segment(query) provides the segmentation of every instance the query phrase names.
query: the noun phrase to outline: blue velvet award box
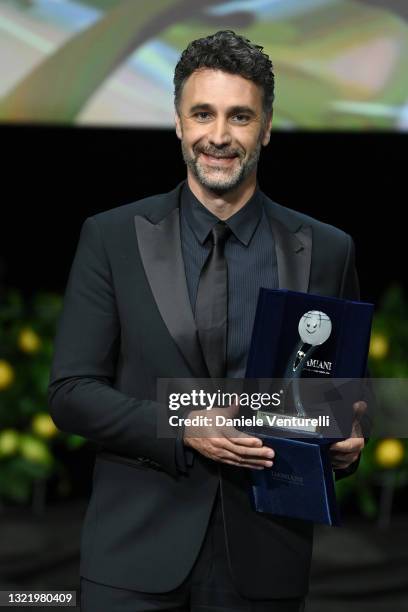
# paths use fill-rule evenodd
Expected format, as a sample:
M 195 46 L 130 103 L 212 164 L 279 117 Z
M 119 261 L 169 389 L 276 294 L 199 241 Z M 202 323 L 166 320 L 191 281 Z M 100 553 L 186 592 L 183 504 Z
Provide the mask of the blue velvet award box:
M 373 309 L 372 304 L 285 290 L 272 290 L 260 288 L 246 373 L 248 387 L 265 379 L 278 380 L 283 400 L 278 413 L 262 409 L 257 414 L 257 423 L 262 426 L 243 428 L 246 432 L 262 438 L 264 443 L 275 450 L 274 466 L 261 470 L 250 470 L 252 503 L 256 511 L 332 525 L 339 525 L 339 519 L 329 449 L 330 444 L 350 434 L 353 415 L 352 403 L 361 399 L 361 379 L 365 378 Z M 329 427 L 320 427 L 319 410 L 326 420 L 332 419 Z M 340 395 L 336 383 L 342 388 Z

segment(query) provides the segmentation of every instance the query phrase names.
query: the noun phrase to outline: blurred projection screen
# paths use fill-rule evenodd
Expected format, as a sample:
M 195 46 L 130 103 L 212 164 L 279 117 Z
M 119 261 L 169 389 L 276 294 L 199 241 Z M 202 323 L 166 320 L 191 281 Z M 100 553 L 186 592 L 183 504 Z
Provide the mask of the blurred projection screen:
M 0 122 L 148 127 L 173 127 L 173 71 L 181 52 L 191 40 L 225 29 L 231 29 L 262 45 L 273 61 L 276 78 L 276 98 L 274 110 L 274 126 L 283 129 L 408 130 L 408 0 L 153 0 L 146 2 L 130 0 L 0 0 Z

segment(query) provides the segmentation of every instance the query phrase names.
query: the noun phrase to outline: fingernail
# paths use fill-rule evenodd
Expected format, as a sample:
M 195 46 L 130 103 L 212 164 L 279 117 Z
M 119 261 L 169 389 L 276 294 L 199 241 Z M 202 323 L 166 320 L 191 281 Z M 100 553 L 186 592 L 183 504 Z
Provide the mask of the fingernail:
M 271 450 L 267 452 L 267 457 L 272 458 L 276 455 L 275 454 L 273 450 Z
M 273 463 L 272 461 L 267 461 L 265 465 L 267 466 L 265 467 L 272 467 Z

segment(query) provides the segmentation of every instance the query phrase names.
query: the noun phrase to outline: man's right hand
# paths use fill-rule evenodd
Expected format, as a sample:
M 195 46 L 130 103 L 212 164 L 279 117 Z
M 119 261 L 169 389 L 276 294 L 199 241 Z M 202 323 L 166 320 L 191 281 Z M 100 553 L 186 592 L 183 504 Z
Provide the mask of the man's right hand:
M 183 440 L 185 445 L 193 448 L 206 457 L 216 461 L 241 467 L 246 467 L 260 470 L 273 465 L 274 452 L 271 448 L 264 446 L 261 439 L 246 434 L 231 426 L 215 427 L 215 415 L 221 415 L 227 418 L 237 417 L 239 407 L 235 404 L 227 408 L 214 408 L 210 410 L 197 410 L 189 412 L 188 417 L 203 416 L 211 417 L 212 425 L 204 427 L 185 426 Z

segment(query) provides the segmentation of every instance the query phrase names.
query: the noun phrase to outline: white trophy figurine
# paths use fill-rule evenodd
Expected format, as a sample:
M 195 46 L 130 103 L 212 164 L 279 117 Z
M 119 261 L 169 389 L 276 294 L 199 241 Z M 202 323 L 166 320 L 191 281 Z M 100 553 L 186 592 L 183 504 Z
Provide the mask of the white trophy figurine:
M 331 335 L 332 327 L 331 321 L 328 315 L 323 312 L 312 310 L 303 314 L 298 324 L 298 328 L 300 339 L 293 352 L 287 366 L 284 377 L 286 390 L 292 382 L 293 402 L 297 416 L 307 416 L 300 397 L 299 382 L 304 366 L 318 346 L 326 342 Z

